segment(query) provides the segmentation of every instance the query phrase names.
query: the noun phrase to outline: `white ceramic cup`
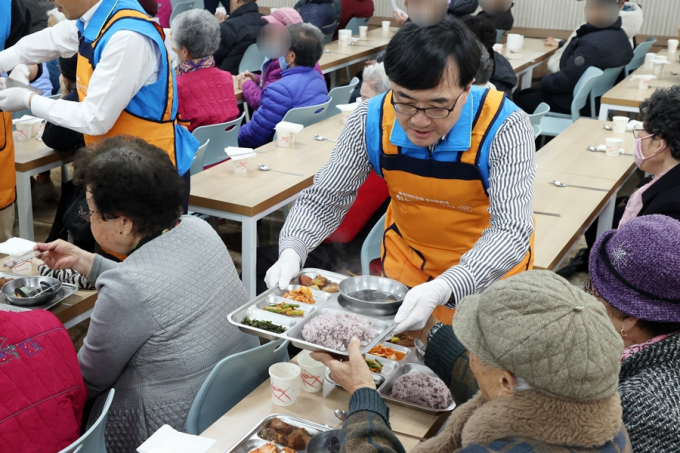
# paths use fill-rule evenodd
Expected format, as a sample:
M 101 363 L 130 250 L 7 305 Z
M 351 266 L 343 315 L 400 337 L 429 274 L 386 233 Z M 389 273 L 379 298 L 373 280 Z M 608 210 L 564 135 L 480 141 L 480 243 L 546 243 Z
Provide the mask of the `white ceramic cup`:
M 294 143 L 294 132 L 289 130 L 284 129 L 278 130 L 277 128 L 277 146 L 285 148 L 291 147 L 289 146 Z
M 653 70 L 654 66 L 653 60 L 657 57 L 656 53 L 648 53 L 645 55 L 644 64 L 644 69 L 647 70 Z
M 678 48 L 678 45 L 680 42 L 678 39 L 669 39 L 667 42 L 668 50 L 668 54 L 672 54 L 676 52 Z
M 623 140 L 619 138 L 608 138 L 605 140 L 606 146 L 606 155 L 610 157 L 615 157 L 620 155 L 620 151 L 623 143 Z
M 662 74 L 664 66 L 667 62 L 667 60 L 656 58 L 653 63 L 654 63 L 653 68 L 653 72 L 655 76 L 659 76 Z
M 301 370 L 299 366 L 288 362 L 281 362 L 270 366 L 269 370 L 272 401 L 275 405 L 282 406 L 289 406 L 295 403 L 298 397 L 300 390 L 300 380 Z
M 322 390 L 326 371 L 326 366 L 322 363 L 315 360 L 310 357 L 311 351 L 302 351 L 297 358 L 297 362 L 301 369 L 301 389 L 307 392 L 314 393 Z
M 232 158 L 231 161 L 232 161 L 233 169 L 234 173 L 247 173 L 248 159 L 242 159 Z
M 359 29 L 360 34 L 359 32 L 361 38 L 367 38 L 368 26 L 360 26 Z
M 391 22 L 389 21 L 382 21 L 382 28 L 383 32 L 389 32 L 390 30 Z
M 16 123 L 16 131 L 14 131 L 14 136 L 15 140 L 19 141 L 23 141 L 31 139 L 32 134 L 32 121 L 22 121 Z
M 349 46 L 351 41 L 352 31 L 348 29 L 343 29 L 338 31 L 338 40 L 340 47 L 347 47 Z
M 620 116 L 614 116 L 613 119 L 613 132 L 618 133 L 625 133 L 627 125 L 628 125 L 629 119 L 628 117 Z
M 493 49 L 496 52 L 500 54 L 503 50 L 503 44 L 501 43 L 496 43 L 498 44 L 494 44 Z
M 516 51 L 521 50 L 523 47 L 524 39 L 523 35 L 511 33 L 507 35 L 507 40 L 506 44 L 508 49 Z

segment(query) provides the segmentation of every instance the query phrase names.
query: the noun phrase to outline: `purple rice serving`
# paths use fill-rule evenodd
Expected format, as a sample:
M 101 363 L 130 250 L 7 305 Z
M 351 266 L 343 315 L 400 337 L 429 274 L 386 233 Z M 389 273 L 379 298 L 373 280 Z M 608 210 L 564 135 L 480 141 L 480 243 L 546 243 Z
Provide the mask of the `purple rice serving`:
M 448 407 L 452 404 L 453 400 L 451 393 L 442 380 L 424 373 L 415 372 L 417 373 L 408 373 L 401 376 L 396 380 L 393 386 L 392 393 L 393 398 L 434 409 L 444 409 Z
M 368 345 L 372 338 L 376 335 L 372 330 L 372 322 L 362 317 L 348 313 L 325 313 L 315 317 L 306 324 L 302 331 L 302 335 L 305 340 L 318 345 L 331 349 L 339 351 L 345 351 L 352 337 L 355 336 L 359 338 L 362 347 Z

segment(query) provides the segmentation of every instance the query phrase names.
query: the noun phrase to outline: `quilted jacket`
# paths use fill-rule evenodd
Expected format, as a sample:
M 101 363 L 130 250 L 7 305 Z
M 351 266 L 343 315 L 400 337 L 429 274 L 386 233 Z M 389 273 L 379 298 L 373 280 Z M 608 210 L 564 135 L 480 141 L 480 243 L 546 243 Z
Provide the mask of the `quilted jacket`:
M 198 127 L 208 125 L 218 124 L 236 119 L 240 115 L 234 91 L 232 75 L 215 67 L 210 67 L 183 74 L 176 78 L 178 98 L 178 107 L 181 119 L 190 122 L 188 129 L 191 132 Z
M 295 8 L 299 13 L 305 23 L 310 23 L 320 29 L 325 34 L 329 32 L 326 28 L 337 22 L 336 12 L 334 7 L 333 0 L 308 0 L 306 4 L 299 6 L 296 3 Z
M 260 108 L 254 113 L 250 122 L 241 127 L 238 139 L 240 147 L 256 148 L 272 141 L 275 131 L 275 127 L 283 118 L 288 111 L 293 108 L 317 105 L 328 102 L 328 93 L 325 81 L 312 67 L 297 66 L 283 71 L 281 80 L 266 87 L 262 93 Z
M 663 453 L 680 451 L 680 334 L 674 334 L 630 356 L 622 362 L 619 386 L 623 409 L 623 420 L 630 437 L 634 453 Z
M 259 108 L 262 92 L 268 85 L 281 79 L 282 75 L 282 71 L 280 66 L 279 59 L 267 60 L 263 65 L 263 72 L 261 76 L 256 74 L 257 82 L 255 82 L 249 79 L 244 82 L 242 89 L 244 99 L 250 107 L 255 110 Z M 320 66 L 317 62 L 314 68 L 319 74 L 323 76 Z
M 25 312 L 0 312 L 0 453 L 53 453 L 66 447 L 79 438 L 82 413 L 87 396 L 87 392 L 80 370 L 75 350 L 68 333 L 61 323 L 52 313 L 41 309 Z
M 217 65 L 220 69 L 231 72 L 234 76 L 238 74 L 238 68 L 243 56 L 250 45 L 256 43 L 260 30 L 268 23 L 262 19 L 262 15 L 256 2 L 252 2 L 243 5 L 234 10 L 228 18 L 220 24 L 220 41 L 218 49 L 214 55 Z

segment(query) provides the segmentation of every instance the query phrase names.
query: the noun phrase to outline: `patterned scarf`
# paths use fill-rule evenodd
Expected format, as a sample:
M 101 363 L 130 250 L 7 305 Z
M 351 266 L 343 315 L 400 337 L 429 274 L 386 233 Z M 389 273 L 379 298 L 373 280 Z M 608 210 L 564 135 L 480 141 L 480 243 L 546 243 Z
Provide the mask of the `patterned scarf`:
M 670 336 L 679 333 L 677 332 L 673 333 L 660 335 L 649 340 L 643 343 L 629 346 L 630 347 L 625 348 L 621 361 L 622 361 L 656 343 L 665 339 Z
M 183 74 L 192 72 L 198 69 L 214 67 L 215 63 L 214 57 L 212 55 L 207 57 L 199 59 L 187 60 L 179 64 L 175 69 L 175 75 L 179 76 Z
M 673 168 L 672 167 L 656 176 L 648 183 L 641 187 L 632 194 L 626 204 L 624 213 L 619 223 L 618 228 L 634 218 L 636 218 L 643 207 L 642 194 L 657 181 Z

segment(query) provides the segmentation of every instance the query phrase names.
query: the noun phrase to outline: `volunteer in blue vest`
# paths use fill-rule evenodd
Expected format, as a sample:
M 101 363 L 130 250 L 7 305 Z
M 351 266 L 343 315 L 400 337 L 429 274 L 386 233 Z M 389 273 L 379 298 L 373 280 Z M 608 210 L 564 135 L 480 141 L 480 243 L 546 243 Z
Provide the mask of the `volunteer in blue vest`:
M 136 0 L 55 0 L 54 5 L 68 20 L 24 38 L 11 48 L 0 53 L 0 72 L 8 71 L 20 64 L 34 64 L 48 61 L 60 56 L 69 58 L 78 52 L 77 84 L 79 103 L 41 97 L 19 87 L 0 91 L 0 110 L 13 111 L 30 108 L 33 114 L 50 122 L 84 134 L 86 144 L 115 135 L 126 134 L 136 136 L 164 150 L 189 185 L 188 171 L 199 143 L 178 121 L 175 80 L 164 42 L 163 30 L 144 11 Z
M 14 146 L 12 132 L 12 114 L 0 107 L 0 243 L 12 237 L 12 230 L 15 218 L 15 209 L 14 204 L 16 197 L 15 187 L 16 183 L 16 175 L 14 161 Z M 8 48 L 14 45 L 17 41 L 30 32 L 31 26 L 31 15 L 21 0 L 1 0 L 0 5 L 0 49 Z M 0 70 L 0 75 L 5 71 Z
M 385 179 L 391 196 L 391 203 L 386 214 L 382 247 L 383 274 L 411 288 L 395 319 L 397 331 L 421 330 L 430 321 L 434 309 L 437 319 L 450 322 L 452 308 L 467 295 L 479 293 L 498 279 L 524 271 L 532 267 L 534 153 L 535 148 L 532 128 L 527 116 L 500 92 L 472 86 L 482 57 L 478 40 L 461 22 L 449 17 L 436 24 L 420 27 L 414 23 L 406 23 L 388 44 L 384 62 L 386 72 L 392 84 L 392 90 L 361 104 L 350 117 L 329 160 L 315 177 L 313 186 L 302 192 L 280 233 L 280 259 L 268 270 L 265 280 L 268 286 L 285 288 L 304 264 L 307 255 L 335 230 L 354 201 L 358 189 L 372 170 Z

